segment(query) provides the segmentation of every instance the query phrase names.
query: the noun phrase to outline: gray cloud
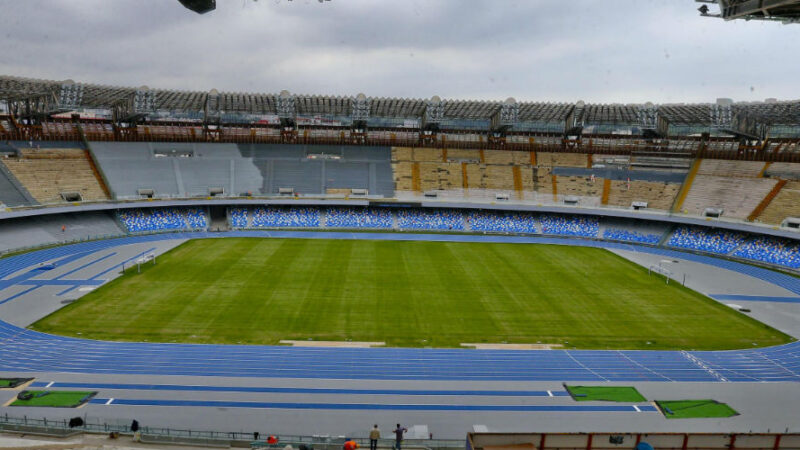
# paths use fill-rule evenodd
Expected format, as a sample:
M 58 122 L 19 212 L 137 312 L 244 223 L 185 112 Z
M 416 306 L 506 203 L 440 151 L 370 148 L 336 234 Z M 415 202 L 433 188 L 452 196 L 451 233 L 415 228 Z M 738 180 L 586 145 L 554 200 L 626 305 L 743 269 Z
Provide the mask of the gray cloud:
M 799 98 L 796 80 L 800 74 L 800 26 L 752 22 L 728 22 L 698 17 L 691 0 L 544 1 L 428 0 L 407 1 L 335 0 L 321 4 L 314 0 L 218 0 L 218 10 L 202 16 L 189 12 L 175 0 L 0 0 L 0 35 L 4 36 L 0 73 L 43 78 L 177 89 L 276 92 L 284 88 L 297 93 L 348 95 L 363 92 L 370 96 L 467 98 L 500 100 L 510 96 L 526 101 L 657 102 L 709 101 L 726 96 L 740 101 Z

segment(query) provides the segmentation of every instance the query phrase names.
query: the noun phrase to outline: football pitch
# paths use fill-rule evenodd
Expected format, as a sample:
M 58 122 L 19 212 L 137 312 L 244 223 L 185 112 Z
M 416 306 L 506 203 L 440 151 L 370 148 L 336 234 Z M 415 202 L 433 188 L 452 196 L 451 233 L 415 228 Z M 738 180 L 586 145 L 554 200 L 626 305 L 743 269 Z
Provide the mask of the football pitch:
M 31 326 L 34 330 L 93 339 L 133 341 L 246 344 L 275 344 L 282 340 L 385 341 L 388 346 L 421 347 L 457 347 L 462 343 L 537 343 L 561 345 L 565 348 L 622 349 L 731 349 L 787 343 L 791 338 L 730 308 L 655 275 L 649 276 L 646 269 L 602 249 L 551 245 L 295 239 L 224 238 L 190 240 L 158 258 L 156 265 L 148 264 L 137 274 L 135 268 Z

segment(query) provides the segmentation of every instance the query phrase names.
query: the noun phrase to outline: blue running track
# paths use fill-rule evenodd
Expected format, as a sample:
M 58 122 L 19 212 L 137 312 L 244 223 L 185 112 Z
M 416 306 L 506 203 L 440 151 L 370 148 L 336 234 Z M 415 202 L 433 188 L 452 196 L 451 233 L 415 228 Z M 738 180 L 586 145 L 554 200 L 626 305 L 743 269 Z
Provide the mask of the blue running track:
M 128 399 L 103 398 L 94 398 L 89 401 L 90 404 L 105 405 L 148 406 L 201 407 L 265 409 L 286 409 L 331 410 L 341 411 L 348 410 L 378 410 L 401 411 L 467 411 L 482 412 L 489 411 L 496 412 L 500 411 L 513 412 L 657 412 L 656 406 L 648 405 L 463 405 L 441 404 L 394 404 L 372 403 L 309 403 L 287 402 L 252 402 L 230 401 L 190 400 Z
M 50 335 L 28 330 L 0 321 L 0 370 L 20 372 L 60 372 L 83 373 L 344 379 L 431 380 L 606 381 L 707 381 L 711 382 L 738 381 L 800 381 L 800 342 L 770 348 L 706 352 L 658 351 L 606 351 L 574 350 L 528 351 L 450 349 L 372 348 L 297 348 L 278 346 L 248 346 L 105 342 Z M 14 284 L 10 276 L 25 271 L 42 262 L 71 260 L 122 245 L 171 239 L 228 237 L 252 237 L 421 240 L 464 242 L 543 243 L 624 249 L 680 258 L 720 267 L 763 279 L 800 295 L 800 279 L 769 270 L 721 259 L 657 248 L 586 240 L 537 237 L 364 233 L 252 231 L 221 233 L 186 233 L 139 236 L 56 247 L 0 260 L 0 283 Z M 25 280 L 31 277 L 16 275 Z

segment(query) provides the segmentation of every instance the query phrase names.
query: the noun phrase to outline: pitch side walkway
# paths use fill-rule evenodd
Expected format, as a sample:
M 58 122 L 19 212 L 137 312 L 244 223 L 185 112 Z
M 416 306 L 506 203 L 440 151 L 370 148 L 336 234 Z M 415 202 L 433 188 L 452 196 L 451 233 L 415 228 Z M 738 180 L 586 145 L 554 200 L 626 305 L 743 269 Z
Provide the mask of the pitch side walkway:
M 762 349 L 708 352 L 650 351 L 597 351 L 573 350 L 529 351 L 376 348 L 366 349 L 319 348 L 103 342 L 48 335 L 0 322 L 0 370 L 12 372 L 62 372 L 108 374 L 175 375 L 287 378 L 416 380 L 555 381 L 800 381 L 800 343 Z M 340 239 L 424 240 L 450 242 L 540 243 L 612 248 L 650 253 L 713 265 L 768 281 L 800 296 L 800 280 L 787 275 L 739 263 L 664 249 L 586 240 L 536 237 L 370 233 L 253 231 L 223 233 L 183 233 L 132 237 L 52 248 L 0 260 L 0 282 L 7 288 L 39 289 L 41 284 L 26 285 L 32 277 L 27 275 L 41 263 L 58 264 L 77 255 L 90 256 L 82 273 L 94 266 L 89 264 L 119 246 L 177 239 L 226 237 L 259 237 Z M 21 297 L 18 292 L 1 298 L 0 302 L 14 302 Z M 59 284 L 58 290 L 70 287 Z

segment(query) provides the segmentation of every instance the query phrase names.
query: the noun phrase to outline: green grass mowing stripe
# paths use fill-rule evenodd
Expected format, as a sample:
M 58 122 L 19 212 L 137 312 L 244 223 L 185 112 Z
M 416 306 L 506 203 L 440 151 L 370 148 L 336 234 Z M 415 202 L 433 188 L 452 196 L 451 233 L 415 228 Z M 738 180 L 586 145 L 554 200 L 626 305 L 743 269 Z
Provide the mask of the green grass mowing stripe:
M 691 290 L 648 275 L 646 269 L 602 249 L 553 245 L 294 239 L 229 238 L 191 240 L 160 256 L 157 265 L 143 266 L 141 275 L 132 270 L 32 325 L 34 329 L 51 333 L 110 340 L 243 344 L 275 344 L 282 339 L 385 341 L 390 346 L 421 347 L 457 347 L 463 342 L 562 344 L 565 348 L 662 349 L 729 349 L 787 343 L 792 338 Z
M 24 406 L 47 407 L 75 407 L 79 406 L 97 393 L 95 392 L 73 391 L 27 391 L 35 396 L 28 400 L 22 400 L 18 399 L 12 402 L 10 406 Z
M 709 398 L 704 400 L 689 400 L 667 401 L 655 401 L 667 419 L 699 418 L 710 418 L 731 417 L 739 414 L 727 404 L 718 402 Z
M 577 401 L 599 401 L 622 402 L 645 402 L 646 398 L 640 394 L 636 388 L 628 386 L 565 386 L 572 397 Z

